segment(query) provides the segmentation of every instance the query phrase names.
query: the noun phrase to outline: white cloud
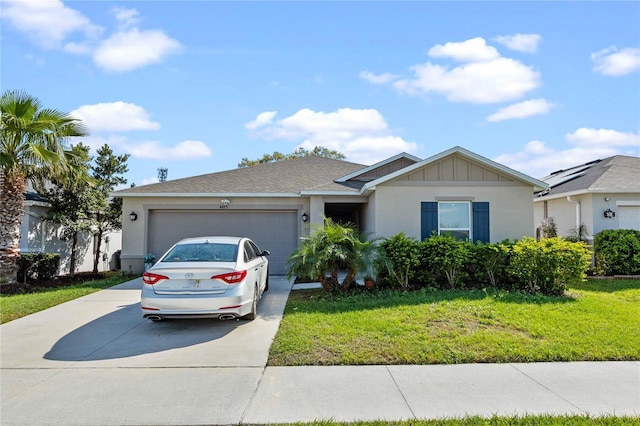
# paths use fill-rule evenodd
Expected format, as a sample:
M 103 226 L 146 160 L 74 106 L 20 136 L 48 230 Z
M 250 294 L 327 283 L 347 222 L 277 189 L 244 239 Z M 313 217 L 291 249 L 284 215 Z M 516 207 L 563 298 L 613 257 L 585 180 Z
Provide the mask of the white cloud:
M 360 78 L 361 78 L 375 84 L 380 84 L 389 83 L 397 79 L 398 77 L 397 75 L 388 73 L 378 74 L 377 75 L 371 72 L 367 71 L 363 71 L 359 73 Z
M 121 29 L 126 29 L 131 27 L 137 24 L 140 20 L 139 13 L 136 9 L 132 9 L 116 7 L 111 10 L 119 24 Z
M 540 74 L 517 60 L 507 58 L 499 58 L 491 61 L 470 63 L 450 69 L 444 66 L 427 63 L 414 66 L 415 78 L 399 80 L 392 85 L 398 90 L 413 95 L 424 93 L 435 92 L 446 96 L 448 100 L 455 102 L 486 103 L 494 103 L 515 100 L 532 90 L 540 86 Z
M 487 118 L 487 121 L 491 122 L 495 122 L 512 119 L 521 119 L 533 116 L 547 113 L 555 104 L 551 103 L 544 99 L 533 99 L 510 105 L 499 110 Z
M 565 138 L 567 141 L 575 145 L 583 145 L 588 146 L 599 145 L 622 146 L 635 146 L 636 148 L 640 148 L 640 133 L 627 132 L 627 133 L 609 129 L 579 128 L 575 132 L 567 134 Z
M 542 37 L 537 34 L 514 34 L 516 35 L 498 36 L 493 39 L 503 45 L 513 50 L 519 51 L 527 53 L 535 53 L 537 50 L 538 44 L 542 41 Z
M 347 156 L 348 160 L 367 164 L 371 164 L 401 152 L 415 152 L 419 148 L 415 143 L 406 141 L 399 136 L 393 135 L 382 115 L 375 109 L 358 109 L 343 108 L 333 112 L 318 112 L 308 109 L 303 109 L 288 117 L 275 121 L 270 120 L 260 128 L 256 135 L 269 140 L 284 140 L 298 142 L 299 146 L 310 149 L 316 146 L 321 146 L 341 152 Z
M 158 181 L 160 180 L 156 177 L 152 177 L 150 178 L 146 178 L 142 180 L 141 185 L 146 185 L 156 183 L 160 182 Z
M 156 141 L 150 141 L 132 144 L 128 144 L 122 148 L 136 158 L 153 159 L 165 159 L 169 158 L 173 160 L 184 160 L 199 159 L 212 156 L 212 152 L 206 144 L 200 141 L 189 140 L 185 140 L 172 147 L 167 147 Z
M 179 50 L 182 44 L 168 36 L 162 30 L 141 30 L 134 26 L 141 20 L 136 9 L 117 7 L 111 10 L 118 24 L 118 30 L 107 38 L 102 38 L 103 28 L 94 24 L 85 16 L 76 10 L 66 6 L 59 0 L 3 0 L 2 18 L 42 48 L 51 49 L 61 49 L 68 53 L 75 54 L 92 55 L 95 64 L 104 70 L 119 72 L 131 71 L 152 64 L 160 63 L 170 54 Z
M 65 39 L 74 33 L 80 33 L 89 38 L 94 38 L 102 32 L 102 27 L 92 24 L 90 20 L 79 12 L 66 6 L 59 0 L 26 1 L 22 0 L 3 0 L 2 5 L 2 18 L 10 23 L 12 27 L 23 33 L 39 46 L 46 49 L 56 49 L 61 47 Z
M 539 72 L 517 60 L 501 56 L 495 47 L 487 45 L 483 38 L 478 37 L 461 42 L 450 42 L 432 47 L 428 54 L 433 58 L 448 58 L 461 63 L 455 66 L 435 64 L 429 61 L 412 66 L 413 77 L 403 78 L 387 73 L 377 75 L 367 71 L 360 72 L 360 77 L 376 84 L 389 84 L 400 92 L 416 96 L 432 93 L 437 93 L 446 97 L 449 101 L 485 104 L 512 101 L 518 99 L 541 85 Z
M 626 155 L 637 156 L 640 143 L 640 133 L 626 133 L 608 129 L 596 129 L 582 128 L 565 135 L 565 140 L 571 145 L 564 149 L 555 149 L 547 146 L 546 142 L 538 141 L 532 141 L 526 144 L 524 150 L 514 153 L 509 153 L 498 156 L 493 160 L 538 179 L 548 175 L 555 170 L 566 169 L 598 159 L 601 159 L 616 155 Z M 635 148 L 630 150 L 629 146 Z
M 89 128 L 92 131 L 124 132 L 134 130 L 156 130 L 160 128 L 159 123 L 152 121 L 148 112 L 143 108 L 134 104 L 119 101 L 110 103 L 101 103 L 90 105 L 84 105 L 71 112 L 72 115 L 82 120 Z
M 443 45 L 437 45 L 431 48 L 428 53 L 430 57 L 439 58 L 446 57 L 462 62 L 483 62 L 497 59 L 501 56 L 493 46 L 488 46 L 483 38 L 479 37 L 460 42 L 448 42 Z
M 259 114 L 256 119 L 251 122 L 245 124 L 245 128 L 249 130 L 253 130 L 271 123 L 273 119 L 277 113 L 276 111 L 270 111 L 264 112 Z
M 149 30 L 141 31 L 135 27 L 125 32 L 118 32 L 102 42 L 98 47 L 93 56 L 95 63 L 105 70 L 119 72 L 129 71 L 149 65 L 162 62 L 166 56 L 179 50 L 181 46 L 179 42 L 167 36 L 164 32 L 157 30 Z
M 592 63 L 594 63 L 593 70 L 605 75 L 616 76 L 620 76 L 628 74 L 640 69 L 640 48 L 626 48 L 619 50 L 614 46 L 613 46 L 591 54 Z

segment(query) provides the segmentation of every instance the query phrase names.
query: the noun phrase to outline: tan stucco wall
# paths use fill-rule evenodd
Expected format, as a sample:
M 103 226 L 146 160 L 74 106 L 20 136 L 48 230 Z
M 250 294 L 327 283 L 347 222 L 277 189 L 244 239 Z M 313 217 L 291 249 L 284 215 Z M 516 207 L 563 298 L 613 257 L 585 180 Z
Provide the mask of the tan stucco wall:
M 569 202 L 566 197 L 547 200 L 548 208 L 548 216 L 552 217 L 557 226 L 558 234 L 562 236 L 569 236 L 578 224 L 585 224 L 588 236 L 593 237 L 603 229 L 619 229 L 618 216 L 611 218 L 604 218 L 604 210 L 609 209 L 617 213 L 619 209 L 618 205 L 627 202 L 640 202 L 640 193 L 617 194 L 613 193 L 590 193 L 571 197 L 572 200 L 580 202 L 580 218 L 576 219 L 576 209 L 575 204 Z M 534 199 L 535 224 L 539 227 L 543 218 L 544 206 L 544 198 Z
M 375 219 L 378 236 L 389 237 L 401 232 L 419 240 L 421 236 L 421 202 L 430 201 L 442 201 L 442 198 L 490 202 L 490 234 L 491 242 L 498 242 L 506 238 L 513 239 L 529 236 L 534 236 L 533 215 L 532 187 L 509 182 L 470 184 L 464 184 L 453 182 L 447 183 L 441 182 L 437 185 L 424 183 L 403 186 L 401 182 L 396 181 L 386 185 L 381 185 L 376 188 Z

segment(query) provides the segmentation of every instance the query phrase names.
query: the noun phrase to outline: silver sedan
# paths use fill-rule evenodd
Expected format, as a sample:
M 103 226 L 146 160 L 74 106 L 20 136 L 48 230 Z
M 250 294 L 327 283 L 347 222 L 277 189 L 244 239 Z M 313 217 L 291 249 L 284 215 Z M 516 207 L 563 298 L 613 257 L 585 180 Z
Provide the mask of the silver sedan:
M 218 318 L 223 320 L 241 317 L 251 320 L 255 319 L 258 302 L 264 291 L 268 291 L 268 251 L 259 249 L 257 245 L 248 238 L 211 236 L 184 239 L 178 242 L 161 257 L 159 261 L 143 274 L 143 285 L 141 295 L 141 306 L 143 317 L 155 321 L 159 321 L 165 318 Z

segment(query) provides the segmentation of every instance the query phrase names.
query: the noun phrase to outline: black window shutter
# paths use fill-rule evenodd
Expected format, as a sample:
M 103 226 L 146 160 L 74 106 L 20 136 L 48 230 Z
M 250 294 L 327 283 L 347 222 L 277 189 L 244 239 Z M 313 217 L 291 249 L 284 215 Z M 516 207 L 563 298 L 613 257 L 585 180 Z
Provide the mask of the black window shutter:
M 432 235 L 433 231 L 438 231 L 438 202 L 421 202 L 421 240 L 427 239 Z
M 473 218 L 473 232 L 472 241 L 480 241 L 486 243 L 490 243 L 490 233 L 489 210 L 489 202 L 472 202 Z

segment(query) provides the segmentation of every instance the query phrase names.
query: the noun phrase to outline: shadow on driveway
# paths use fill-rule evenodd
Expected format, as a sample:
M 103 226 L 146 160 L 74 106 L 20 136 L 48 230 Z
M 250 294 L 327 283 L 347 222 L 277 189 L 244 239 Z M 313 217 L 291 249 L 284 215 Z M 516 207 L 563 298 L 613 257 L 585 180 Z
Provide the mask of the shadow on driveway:
M 166 320 L 156 323 L 141 318 L 139 303 L 121 306 L 115 311 L 94 320 L 74 330 L 63 337 L 44 355 L 44 359 L 63 361 L 88 361 L 121 358 L 160 352 L 197 345 L 217 340 L 249 323 L 245 320 L 222 321 L 215 319 L 200 319 Z

